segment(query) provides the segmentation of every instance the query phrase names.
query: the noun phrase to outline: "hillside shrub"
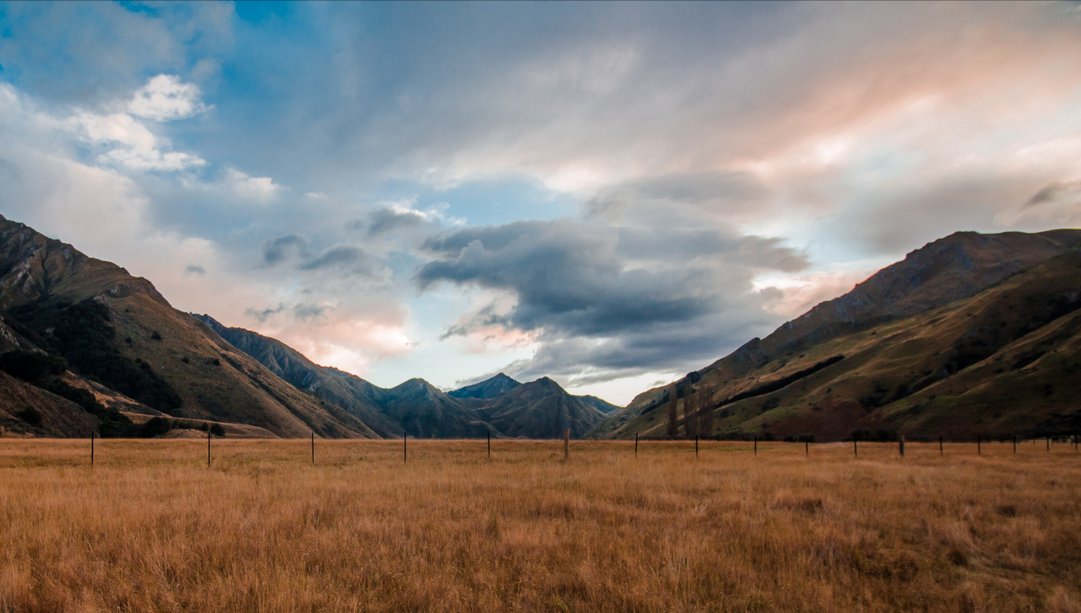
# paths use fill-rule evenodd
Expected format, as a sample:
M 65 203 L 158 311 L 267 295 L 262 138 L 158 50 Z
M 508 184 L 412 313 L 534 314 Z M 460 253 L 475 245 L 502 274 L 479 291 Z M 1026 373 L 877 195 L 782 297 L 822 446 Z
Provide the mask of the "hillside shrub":
M 36 382 L 50 376 L 62 374 L 67 368 L 67 363 L 61 358 L 39 352 L 16 350 L 0 355 L 0 370 L 27 382 Z
M 26 407 L 17 413 L 15 416 L 30 426 L 38 426 L 42 424 L 43 417 L 39 411 L 33 407 Z
M 154 417 L 142 425 L 140 434 L 144 437 L 154 437 L 163 435 L 167 433 L 172 429 L 172 425 L 170 421 L 161 417 Z

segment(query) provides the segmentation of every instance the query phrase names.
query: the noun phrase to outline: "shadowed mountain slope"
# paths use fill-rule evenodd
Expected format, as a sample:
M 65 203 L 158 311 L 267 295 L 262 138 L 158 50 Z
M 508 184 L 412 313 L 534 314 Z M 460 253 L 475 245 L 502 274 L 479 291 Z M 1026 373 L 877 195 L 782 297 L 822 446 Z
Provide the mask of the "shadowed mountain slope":
M 605 419 L 603 413 L 580 399 L 569 394 L 553 380 L 546 377 L 519 386 L 494 399 L 480 409 L 480 415 L 506 436 L 538 438 L 560 438 L 565 428 L 570 428 L 573 436 L 580 437 Z

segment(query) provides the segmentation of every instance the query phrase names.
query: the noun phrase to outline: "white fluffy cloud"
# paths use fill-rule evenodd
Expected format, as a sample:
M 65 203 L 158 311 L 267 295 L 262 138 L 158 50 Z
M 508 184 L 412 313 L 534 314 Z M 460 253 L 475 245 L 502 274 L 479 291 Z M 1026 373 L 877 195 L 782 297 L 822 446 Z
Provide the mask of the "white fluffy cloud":
M 183 82 L 177 76 L 162 74 L 152 78 L 142 87 L 135 91 L 127 106 L 130 113 L 136 116 L 157 121 L 166 121 L 182 119 L 204 112 L 209 108 L 201 102 L 201 92 L 197 85 Z
M 100 162 L 137 171 L 178 171 L 206 165 L 206 161 L 195 154 L 171 150 L 171 145 L 167 139 L 158 136 L 145 124 L 145 120 L 164 121 L 185 118 L 207 109 L 199 100 L 199 90 L 195 85 L 182 83 L 176 76 L 158 75 L 137 90 L 123 112 L 98 112 L 79 110 L 66 121 L 69 128 L 94 149 Z
M 131 116 L 123 113 L 101 114 L 80 111 L 68 120 L 68 125 L 87 143 L 99 151 L 98 158 L 101 162 L 138 171 L 177 171 L 205 165 L 206 161 L 194 154 L 168 150 L 168 143 L 157 137 L 143 124 Z
M 281 185 L 275 183 L 271 177 L 258 177 L 249 175 L 234 168 L 228 168 L 225 174 L 225 181 L 231 191 L 237 196 L 245 200 L 258 203 L 266 203 L 275 199 L 283 189 Z

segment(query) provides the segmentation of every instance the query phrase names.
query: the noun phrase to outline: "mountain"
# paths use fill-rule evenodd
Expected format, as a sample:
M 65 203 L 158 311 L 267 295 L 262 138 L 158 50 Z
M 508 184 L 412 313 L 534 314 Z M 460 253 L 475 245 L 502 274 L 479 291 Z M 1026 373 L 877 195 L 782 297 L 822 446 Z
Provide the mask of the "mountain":
M 411 436 L 422 438 L 474 438 L 486 436 L 491 430 L 490 425 L 484 421 L 469 402 L 449 396 L 423 379 L 414 378 L 385 391 L 381 399 L 381 406 L 384 414 L 401 425 Z M 498 436 L 499 431 L 491 432 Z
M 88 257 L 70 245 L 45 237 L 27 226 L 0 217 L 0 344 L 6 374 L 0 393 L 7 403 L 16 399 L 41 415 L 15 409 L 27 419 L 0 415 L 0 425 L 10 432 L 49 435 L 85 434 L 87 424 L 115 434 L 135 434 L 129 413 L 217 422 L 248 424 L 278 436 L 306 436 L 313 431 L 322 436 L 348 437 L 376 435 L 362 421 L 344 411 L 321 405 L 316 398 L 295 388 L 217 335 L 199 320 L 172 308 L 148 280 L 135 277 L 115 264 Z
M 298 388 L 316 396 L 329 405 L 341 407 L 362 420 L 381 436 L 400 436 L 405 433 L 418 438 L 474 438 L 488 435 L 535 438 L 552 438 L 561 436 L 564 425 L 571 427 L 574 436 L 580 436 L 601 421 L 605 414 L 620 408 L 592 396 L 578 397 L 570 395 L 550 378 L 523 384 L 501 373 L 481 382 L 445 393 L 421 378 L 411 379 L 394 388 L 383 389 L 353 375 L 332 368 L 317 365 L 295 350 L 278 341 L 244 329 L 226 327 L 207 315 L 197 315 L 199 319 L 242 352 L 257 360 L 272 372 Z
M 1081 365 L 1078 311 L 1081 306 L 1081 230 L 1061 230 L 1036 234 L 1010 233 L 991 235 L 957 233 L 929 244 L 879 272 L 843 296 L 821 304 L 762 339 L 753 339 L 730 355 L 674 383 L 639 395 L 624 413 L 612 417 L 591 433 L 597 436 L 684 436 L 698 433 L 717 436 L 748 435 L 787 437 L 810 435 L 825 439 L 847 438 L 855 432 L 874 437 L 894 437 L 898 431 L 915 437 L 1072 433 L 1081 428 L 1076 398 L 1064 384 Z M 670 430 L 671 398 L 676 397 L 676 426 Z
M 564 428 L 570 428 L 572 436 L 580 437 L 604 420 L 604 413 L 580 399 L 569 394 L 553 380 L 546 377 L 519 386 L 495 398 L 479 409 L 479 414 L 497 430 L 510 437 L 549 438 L 561 438 Z
M 486 400 L 494 398 L 521 385 L 521 383 L 502 373 L 496 375 L 483 381 L 448 392 L 449 396 L 461 399 L 479 399 Z
M 615 413 L 622 410 L 624 408 L 617 405 L 612 404 L 598 397 L 590 395 L 575 396 L 575 398 L 607 415 Z
M 257 360 L 272 372 L 296 387 L 316 396 L 328 406 L 339 407 L 366 423 L 381 437 L 400 437 L 404 432 L 416 438 L 457 438 L 486 436 L 490 428 L 476 415 L 474 402 L 449 396 L 422 379 L 412 379 L 390 389 L 381 388 L 351 374 L 333 368 L 318 365 L 284 343 L 248 330 L 226 327 L 207 315 L 197 315 L 199 319 L 242 352 Z
M 334 368 L 316 364 L 294 349 L 277 340 L 242 328 L 226 327 L 207 314 L 194 316 L 239 350 L 256 360 L 277 376 L 299 389 L 315 396 L 325 403 L 341 408 L 360 420 L 381 437 L 399 437 L 403 431 L 401 425 L 386 416 L 379 405 L 386 391 L 361 378 Z

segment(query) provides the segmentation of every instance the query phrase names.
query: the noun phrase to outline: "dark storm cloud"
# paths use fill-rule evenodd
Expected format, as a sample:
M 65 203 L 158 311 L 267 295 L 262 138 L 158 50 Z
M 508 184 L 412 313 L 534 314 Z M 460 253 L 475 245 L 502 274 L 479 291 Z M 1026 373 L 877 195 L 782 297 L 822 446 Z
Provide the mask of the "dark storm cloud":
M 363 249 L 353 246 L 341 246 L 331 248 L 319 255 L 304 262 L 299 266 L 299 270 L 310 271 L 328 269 L 345 269 L 357 272 L 365 272 L 370 270 L 370 257 Z
M 306 272 L 335 270 L 364 275 L 371 275 L 376 267 L 376 259 L 360 247 L 349 245 L 342 245 L 331 247 L 319 253 L 313 254 L 308 240 L 300 236 L 293 234 L 280 237 L 264 244 L 262 257 L 265 265 L 271 267 L 288 262 L 292 262 L 296 270 Z
M 293 234 L 280 237 L 264 244 L 263 251 L 263 260 L 266 265 L 273 266 L 293 257 L 305 257 L 307 253 L 307 241 L 298 235 Z
M 478 328 L 494 325 L 541 333 L 542 347 L 532 361 L 516 365 L 524 373 L 602 370 L 626 372 L 706 359 L 752 330 L 763 330 L 774 318 L 762 312 L 762 296 L 752 290 L 755 273 L 766 270 L 800 271 L 808 265 L 803 255 L 778 242 L 714 228 L 693 227 L 689 220 L 672 219 L 669 225 L 650 229 L 610 226 L 565 220 L 514 223 L 502 226 L 467 229 L 427 240 L 425 247 L 435 258 L 420 268 L 415 279 L 422 289 L 440 282 L 504 290 L 517 296 L 516 305 L 502 316 L 483 308 L 473 319 L 448 329 L 444 336 L 465 335 Z
M 372 212 L 366 224 L 368 236 L 375 236 L 389 233 L 398 229 L 422 226 L 426 222 L 421 215 L 411 212 L 384 208 Z

